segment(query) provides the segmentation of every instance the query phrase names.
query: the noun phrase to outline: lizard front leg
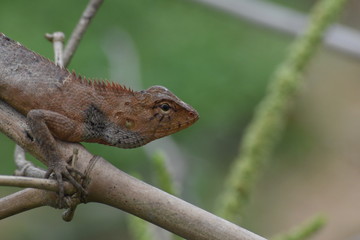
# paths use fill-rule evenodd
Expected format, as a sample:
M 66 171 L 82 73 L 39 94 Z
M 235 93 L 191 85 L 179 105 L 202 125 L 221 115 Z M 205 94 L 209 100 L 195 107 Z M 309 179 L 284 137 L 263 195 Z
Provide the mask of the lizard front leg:
M 81 185 L 74 178 L 71 174 L 71 172 L 79 173 L 78 171 L 69 166 L 64 160 L 56 146 L 56 142 L 54 136 L 63 136 L 61 140 L 70 140 L 79 134 L 80 130 L 80 125 L 75 121 L 70 119 L 65 116 L 55 112 L 46 110 L 36 109 L 28 112 L 27 119 L 31 132 L 34 138 L 39 144 L 48 163 L 48 169 L 46 175 L 47 179 L 53 172 L 59 185 L 59 194 L 61 206 L 64 196 L 64 186 L 63 177 L 69 180 L 80 192 L 84 193 L 85 191 Z

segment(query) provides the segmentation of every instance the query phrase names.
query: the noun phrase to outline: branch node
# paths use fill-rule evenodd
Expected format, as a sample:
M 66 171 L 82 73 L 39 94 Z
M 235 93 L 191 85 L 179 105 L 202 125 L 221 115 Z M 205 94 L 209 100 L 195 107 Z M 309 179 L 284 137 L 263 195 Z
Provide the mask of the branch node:
M 55 33 L 50 34 L 52 33 L 46 33 L 45 36 L 46 39 L 53 43 L 56 42 L 62 42 L 63 44 L 65 37 L 65 36 L 63 32 L 53 32 Z
M 64 33 L 62 32 L 55 32 L 51 34 L 47 33 L 45 34 L 45 38 L 49 40 L 49 41 L 53 43 L 54 52 L 55 58 L 55 64 L 56 64 L 61 67 L 64 67 L 63 52 L 63 45 L 65 37 Z

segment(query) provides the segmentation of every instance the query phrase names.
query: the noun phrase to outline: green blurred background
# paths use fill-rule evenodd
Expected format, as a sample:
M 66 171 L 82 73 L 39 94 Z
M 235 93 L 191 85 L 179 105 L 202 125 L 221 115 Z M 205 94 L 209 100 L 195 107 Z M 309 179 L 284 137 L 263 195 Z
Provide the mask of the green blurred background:
M 209 211 L 213 210 L 216 199 L 221 192 L 225 177 L 232 161 L 237 154 L 243 132 L 252 117 L 254 109 L 264 94 L 269 78 L 284 57 L 293 38 L 265 28 L 257 26 L 227 14 L 188 0 L 125 0 L 105 2 L 93 21 L 69 67 L 79 74 L 92 78 L 108 79 L 139 88 L 139 79 L 144 89 L 153 85 L 164 85 L 197 109 L 201 117 L 195 125 L 172 136 L 182 153 L 181 198 Z M 285 231 L 320 212 L 328 217 L 328 225 L 313 239 L 350 239 L 360 233 L 360 194 L 358 190 L 360 177 L 360 143 L 358 103 L 360 99 L 359 60 L 322 48 L 312 61 L 311 67 L 304 73 L 304 82 L 288 116 L 288 125 L 282 140 L 259 182 L 242 222 L 243 226 L 261 235 L 269 237 L 277 233 Z M 61 221 L 61 211 L 48 208 L 37 209 L 0 221 L 0 239 L 132 239 L 128 231 L 127 214 L 98 204 L 80 205 L 75 218 L 70 224 Z M 0 0 L 0 31 L 31 49 L 51 59 L 53 55 L 52 45 L 43 38 L 45 32 L 63 31 L 68 37 L 88 1 Z M 124 171 L 141 176 L 148 183 L 155 184 L 150 159 L 142 148 L 131 150 L 124 150 L 96 144 L 85 144 L 91 152 L 102 156 Z M 14 169 L 12 158 L 14 143 L 0 133 L 1 174 L 12 174 Z M 360 7 L 356 1 L 350 1 L 340 21 L 358 29 L 356 12 Z M 274 2 L 308 13 L 315 1 L 293 1 L 279 0 Z M 18 189 L 2 187 L 0 191 L 1 197 Z

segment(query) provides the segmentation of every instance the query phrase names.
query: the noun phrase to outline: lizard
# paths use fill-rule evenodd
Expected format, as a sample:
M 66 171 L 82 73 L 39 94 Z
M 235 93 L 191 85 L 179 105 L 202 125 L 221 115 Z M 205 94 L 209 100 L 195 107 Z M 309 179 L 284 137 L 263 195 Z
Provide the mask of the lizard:
M 72 175 L 76 170 L 71 167 L 60 154 L 56 146 L 56 139 L 69 142 L 90 142 L 104 144 L 121 148 L 134 148 L 142 146 L 156 139 L 172 134 L 188 127 L 199 119 L 199 115 L 195 109 L 181 100 L 164 86 L 153 86 L 145 90 L 134 91 L 118 83 L 102 80 L 96 80 L 88 79 L 55 64 L 46 58 L 28 49 L 0 32 L 0 99 L 25 116 L 30 130 L 30 137 L 39 144 L 47 161 L 48 168 L 45 177 L 54 176 L 59 186 L 59 198 L 64 198 L 64 178 L 68 180 L 80 191 L 85 191 Z

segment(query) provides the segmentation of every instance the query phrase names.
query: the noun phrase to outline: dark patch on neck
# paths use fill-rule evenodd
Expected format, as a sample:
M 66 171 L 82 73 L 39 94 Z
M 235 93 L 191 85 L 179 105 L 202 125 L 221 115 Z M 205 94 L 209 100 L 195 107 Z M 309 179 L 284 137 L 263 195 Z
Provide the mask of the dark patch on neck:
M 147 142 L 139 133 L 131 131 L 120 126 L 110 121 L 102 111 L 94 105 L 91 105 L 85 112 L 85 137 L 88 142 L 96 142 L 109 145 L 116 146 L 122 148 L 133 148 L 141 146 L 147 143 Z
M 90 105 L 90 106 L 85 112 L 85 121 L 86 135 L 90 135 L 86 137 L 89 137 L 94 138 L 101 137 L 107 126 L 108 121 L 104 113 L 95 106 L 94 105 Z

